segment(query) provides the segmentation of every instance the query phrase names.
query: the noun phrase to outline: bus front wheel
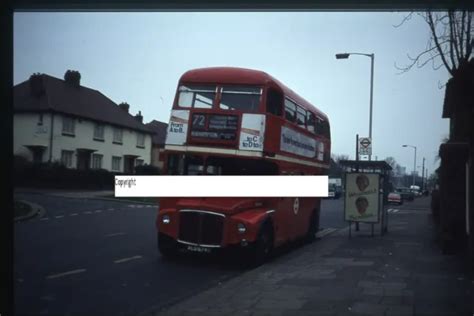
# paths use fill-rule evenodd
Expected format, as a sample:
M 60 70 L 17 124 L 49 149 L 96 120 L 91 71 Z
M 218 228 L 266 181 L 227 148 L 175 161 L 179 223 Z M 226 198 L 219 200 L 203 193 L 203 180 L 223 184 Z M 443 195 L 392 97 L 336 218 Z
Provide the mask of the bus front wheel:
M 171 258 L 176 256 L 177 252 L 177 248 L 176 241 L 172 238 L 164 234 L 160 233 L 157 234 L 157 239 L 158 249 L 161 254 L 164 258 Z
M 259 233 L 256 241 L 249 250 L 251 251 L 248 254 L 247 262 L 250 266 L 255 267 L 259 266 L 265 262 L 270 256 L 272 252 L 273 248 L 273 230 L 271 224 L 265 223 L 262 227 Z

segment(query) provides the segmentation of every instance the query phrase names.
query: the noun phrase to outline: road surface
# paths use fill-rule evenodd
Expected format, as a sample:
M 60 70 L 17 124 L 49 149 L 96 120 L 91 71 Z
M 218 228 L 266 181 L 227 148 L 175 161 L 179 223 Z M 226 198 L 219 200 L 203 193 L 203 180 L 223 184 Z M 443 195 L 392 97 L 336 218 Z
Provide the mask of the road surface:
M 157 205 L 149 205 L 93 199 L 60 197 L 51 195 L 22 193 L 15 197 L 42 205 L 46 211 L 43 216 L 15 224 L 14 257 L 15 275 L 15 308 L 17 315 L 31 314 L 112 315 L 131 315 L 155 309 L 177 301 L 211 287 L 245 271 L 223 260 L 191 258 L 170 261 L 162 260 L 156 248 L 156 233 L 154 224 Z M 338 228 L 345 227 L 342 214 L 343 200 L 322 200 L 321 227 L 324 233 L 330 233 Z

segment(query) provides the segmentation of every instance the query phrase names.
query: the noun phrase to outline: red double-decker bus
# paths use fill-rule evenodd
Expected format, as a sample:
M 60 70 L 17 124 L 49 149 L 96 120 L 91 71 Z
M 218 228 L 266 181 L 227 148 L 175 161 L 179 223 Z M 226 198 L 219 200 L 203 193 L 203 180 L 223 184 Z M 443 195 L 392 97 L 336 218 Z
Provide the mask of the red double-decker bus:
M 330 125 L 326 115 L 276 79 L 262 71 L 227 67 L 217 67 L 189 70 L 180 79 L 169 122 L 164 154 L 166 175 L 327 175 L 330 156 Z M 299 238 L 314 239 L 319 227 L 320 209 L 320 198 L 214 198 L 162 198 L 156 222 L 158 238 L 158 248 L 164 256 L 174 255 L 180 249 L 202 252 L 209 252 L 224 248 L 237 248 L 244 252 L 250 260 L 256 263 L 262 263 L 275 247 Z

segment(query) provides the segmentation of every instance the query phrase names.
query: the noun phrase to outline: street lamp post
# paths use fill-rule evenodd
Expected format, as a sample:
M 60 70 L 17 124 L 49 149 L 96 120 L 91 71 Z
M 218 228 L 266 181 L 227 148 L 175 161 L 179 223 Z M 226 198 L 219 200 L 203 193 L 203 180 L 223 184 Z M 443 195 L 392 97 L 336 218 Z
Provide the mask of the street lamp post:
M 415 185 L 415 181 L 416 167 L 416 157 L 417 147 L 412 145 L 406 145 L 406 144 L 401 147 L 409 147 L 414 148 L 414 159 L 413 176 L 413 185 Z
M 340 54 L 336 54 L 336 59 L 348 59 L 350 55 L 360 55 L 368 57 L 372 58 L 371 59 L 371 72 L 370 93 L 370 104 L 369 125 L 369 137 L 371 141 L 372 145 L 373 144 L 372 133 L 372 124 L 373 102 L 373 90 L 374 68 L 374 57 L 375 57 L 374 53 L 370 54 L 360 53 L 338 53 Z M 369 155 L 369 162 L 371 159 L 371 155 Z

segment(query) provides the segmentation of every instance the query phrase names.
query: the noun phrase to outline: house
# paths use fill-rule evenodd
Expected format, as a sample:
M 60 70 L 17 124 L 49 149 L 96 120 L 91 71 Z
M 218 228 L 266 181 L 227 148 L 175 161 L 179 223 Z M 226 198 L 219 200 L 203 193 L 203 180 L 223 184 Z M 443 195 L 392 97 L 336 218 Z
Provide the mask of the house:
M 448 141 L 440 145 L 439 152 L 441 163 L 437 172 L 439 176 L 439 191 L 433 193 L 433 209 L 441 246 L 444 252 L 462 251 L 467 250 L 469 262 L 466 266 L 474 267 L 474 214 L 472 198 L 474 194 L 473 190 L 474 132 L 474 58 L 459 65 L 453 76 L 448 82 L 446 86 L 442 117 L 450 120 L 450 133 Z
M 97 90 L 86 87 L 80 85 L 80 72 L 67 70 L 64 80 L 44 74 L 34 74 L 26 81 L 14 86 L 14 155 L 20 155 L 33 162 L 62 162 L 67 168 L 88 169 L 104 169 L 115 172 L 133 173 L 135 165 L 149 164 L 151 157 L 152 134 L 143 123 L 143 118 L 140 112 L 134 116 L 129 113 L 129 105 L 125 103 L 118 105 Z
M 155 166 L 161 169 L 163 168 L 163 163 L 161 154 L 164 149 L 168 124 L 166 123 L 154 120 L 146 124 L 149 130 L 150 130 L 154 133 L 152 139 L 151 163 L 151 165 Z

